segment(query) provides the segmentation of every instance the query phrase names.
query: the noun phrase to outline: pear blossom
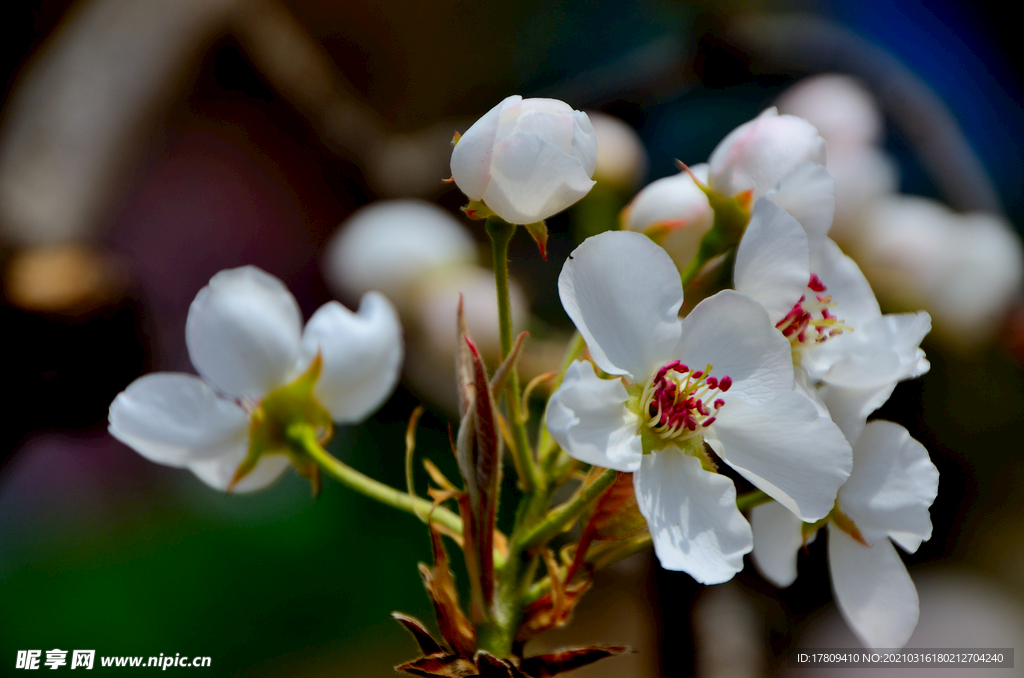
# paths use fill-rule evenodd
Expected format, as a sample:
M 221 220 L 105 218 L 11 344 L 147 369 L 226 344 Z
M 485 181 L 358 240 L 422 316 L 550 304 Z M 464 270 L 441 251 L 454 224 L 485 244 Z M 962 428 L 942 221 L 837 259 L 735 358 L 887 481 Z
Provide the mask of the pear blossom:
M 630 230 L 651 234 L 661 231 L 665 232 L 660 242 L 678 266 L 685 266 L 696 254 L 702 237 L 713 226 L 714 214 L 707 196 L 698 185 L 697 181 L 708 183 L 708 164 L 700 164 L 680 173 L 654 181 L 640 191 L 623 211 L 622 220 L 624 227 Z
M 422 200 L 402 199 L 375 202 L 359 209 L 340 225 L 325 247 L 322 264 L 324 279 L 338 298 L 358 298 L 370 291 L 379 291 L 403 309 L 411 303 L 415 289 L 425 274 L 443 267 L 475 264 L 477 259 L 476 245 L 470 233 L 452 214 L 434 204 Z
M 1020 295 L 1024 274 L 1024 254 L 1019 236 L 1004 218 L 984 213 L 958 214 L 936 201 L 914 196 L 892 196 L 875 204 L 865 211 L 862 237 L 856 251 L 867 276 L 891 304 L 904 307 L 912 305 L 928 309 L 935 317 L 937 329 L 954 345 L 975 346 L 990 338 L 999 329 L 1009 307 Z
M 834 424 L 820 413 L 808 397 L 793 390 L 793 369 L 788 342 L 773 326 L 762 306 L 744 294 L 725 290 L 701 302 L 684 320 L 677 317 L 684 296 L 677 268 L 663 250 L 640 233 L 606 232 L 588 239 L 573 252 L 558 278 L 562 304 L 585 340 L 595 365 L 614 379 L 599 378 L 590 362 L 575 361 L 549 402 L 546 423 L 551 434 L 571 456 L 587 463 L 633 473 L 638 505 L 648 523 L 658 557 L 665 568 L 685 571 L 703 584 L 726 581 L 742 568 L 742 557 L 753 545 L 749 526 L 736 506 L 736 488 L 730 479 L 718 473 L 704 443 L 737 472 L 807 521 L 825 517 L 850 470 L 850 447 Z
M 883 116 L 873 95 L 856 78 L 841 74 L 819 74 L 801 80 L 786 90 L 775 103 L 779 112 L 805 119 L 813 125 L 828 145 L 829 156 L 836 152 L 844 153 L 851 150 L 878 144 L 881 140 L 884 127 Z
M 597 145 L 595 131 L 586 114 L 572 109 L 568 104 L 554 99 L 524 99 L 517 94 L 505 99 L 478 120 L 458 139 L 451 158 L 452 177 L 460 189 L 473 201 L 481 201 L 496 215 L 512 224 L 530 224 L 539 222 L 567 208 L 587 194 L 595 183 L 592 179 L 597 163 Z
M 620 188 L 632 191 L 642 182 L 646 175 L 648 167 L 648 158 L 645 146 L 635 130 L 621 119 L 598 111 L 587 111 L 587 116 L 593 126 L 597 147 L 597 160 L 593 178 L 597 181 L 603 181 Z
M 756 118 L 738 127 L 727 135 L 714 149 L 708 161 L 709 167 L 708 187 L 726 197 L 732 197 L 750 190 L 755 200 L 772 189 L 799 164 L 805 162 L 823 166 L 826 161 L 826 142 L 808 121 L 789 115 L 779 115 L 777 109 L 773 107 L 764 111 Z
M 395 386 L 402 355 L 401 330 L 395 310 L 384 296 L 373 291 L 365 295 L 356 314 L 332 300 L 315 312 L 303 330 L 299 305 L 280 280 L 255 267 L 247 266 L 218 272 L 192 301 L 186 323 L 186 341 L 190 357 L 199 375 L 163 372 L 144 375 L 130 384 L 110 405 L 109 428 L 111 435 L 151 461 L 170 466 L 187 468 L 209 485 L 218 490 L 253 491 L 272 483 L 289 466 L 289 457 L 275 449 L 259 456 L 254 468 L 233 484 L 238 468 L 250 455 L 251 436 L 262 414 L 262 400 L 303 378 L 316 377 L 312 390 L 314 406 L 338 423 L 360 422 L 383 402 Z
M 839 491 L 835 509 L 827 521 L 829 567 L 836 604 L 850 627 L 866 647 L 904 647 L 917 625 L 919 610 L 918 594 L 892 542 L 911 554 L 931 536 L 932 528 L 928 510 L 938 493 L 938 473 L 925 448 L 898 425 L 887 421 L 873 421 L 864 426 L 853 447 L 853 466 L 849 479 Z M 781 588 L 790 585 L 797 577 L 797 552 L 807 538 L 806 527 L 817 533 L 817 526 L 802 525 L 800 519 L 778 503 L 754 507 L 751 516 L 754 544 L 752 559 L 765 577 Z
M 755 204 L 749 224 L 738 247 L 734 272 L 736 289 L 758 300 L 767 310 L 772 322 L 792 342 L 798 388 L 821 400 L 850 440 L 855 440 L 868 415 L 887 400 L 898 381 L 923 375 L 930 367 L 919 345 L 931 327 L 928 313 L 882 314 L 875 296 L 856 263 L 826 236 L 831 220 L 831 195 L 824 168 L 804 163 Z

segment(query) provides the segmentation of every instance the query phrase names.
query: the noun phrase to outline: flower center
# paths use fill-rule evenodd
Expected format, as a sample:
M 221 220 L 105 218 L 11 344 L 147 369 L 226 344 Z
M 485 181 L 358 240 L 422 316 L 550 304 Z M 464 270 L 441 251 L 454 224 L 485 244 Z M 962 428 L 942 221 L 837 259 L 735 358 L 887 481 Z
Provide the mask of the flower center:
M 726 402 L 720 396 L 732 386 L 732 379 L 726 375 L 720 379 L 710 375 L 713 366 L 709 365 L 703 370 L 693 371 L 677 360 L 663 366 L 645 387 L 641 400 L 641 418 L 652 433 L 662 439 L 680 441 L 695 437 L 714 422 L 718 412 Z
M 816 274 L 812 273 L 808 283 L 809 293 L 802 296 L 789 312 L 775 326 L 795 345 L 822 342 L 845 331 L 853 331 L 844 321 L 835 316 L 831 311 L 837 304 L 830 295 L 824 294 L 828 289 Z

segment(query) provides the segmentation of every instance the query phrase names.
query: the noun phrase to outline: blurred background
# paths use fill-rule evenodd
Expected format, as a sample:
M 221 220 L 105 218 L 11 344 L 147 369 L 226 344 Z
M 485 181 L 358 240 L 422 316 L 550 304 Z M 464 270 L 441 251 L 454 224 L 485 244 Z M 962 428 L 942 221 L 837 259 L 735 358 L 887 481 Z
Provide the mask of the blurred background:
M 927 308 L 937 324 L 925 347 L 933 368 L 924 378 L 903 384 L 878 415 L 902 423 L 927 446 L 941 474 L 932 538 L 906 560 L 922 594 L 922 620 L 913 647 L 1024 647 L 1024 307 L 1020 303 L 1020 226 L 1024 221 L 1024 117 L 1016 27 L 1007 5 L 916 1 L 729 2 L 530 0 L 514 3 L 231 0 L 44 0 L 16 3 L 2 21 L 4 100 L 0 125 L 0 250 L 5 390 L 0 449 L 0 666 L 10 667 L 18 649 L 96 649 L 99 655 L 211 655 L 210 676 L 393 676 L 391 666 L 415 655 L 413 643 L 387 615 L 397 609 L 433 622 L 414 564 L 430 556 L 422 526 L 329 482 L 318 500 L 294 473 L 257 495 L 221 496 L 187 472 L 149 463 L 106 435 L 106 407 L 134 377 L 151 370 L 192 371 L 184 343 L 185 316 L 194 294 L 220 269 L 253 263 L 287 282 L 307 316 L 333 296 L 353 307 L 363 285 L 332 269 L 335 229 L 359 208 L 381 198 L 419 198 L 439 205 L 464 227 L 468 266 L 487 266 L 482 229 L 457 213 L 465 198 L 445 179 L 452 136 L 507 95 L 550 96 L 620 119 L 626 130 L 625 170 L 609 174 L 579 206 L 552 219 L 548 263 L 522 233 L 515 239 L 512 268 L 519 285 L 520 323 L 536 337 L 530 359 L 540 372 L 570 329 L 554 290 L 561 263 L 581 236 L 616 225 L 618 212 L 644 183 L 676 173 L 675 160 L 702 163 L 723 135 L 772 104 L 815 121 L 829 141 L 829 168 L 837 177 L 840 207 L 835 236 L 861 263 L 887 310 Z M 641 651 L 578 675 L 767 676 L 781 672 L 791 648 L 853 644 L 831 605 L 823 539 L 800 554 L 800 578 L 779 592 L 749 567 L 731 584 L 706 590 L 640 555 L 602 576 L 570 628 L 550 643 L 627 643 Z M 448 377 L 418 369 L 443 361 L 452 290 L 467 283 L 447 281 L 432 298 L 406 301 L 407 378 L 381 412 L 362 426 L 340 429 L 330 449 L 354 467 L 401 487 L 404 431 L 409 412 L 422 400 L 431 407 L 421 424 L 419 448 L 443 465 L 447 458 Z M 844 117 L 828 137 L 829 95 L 798 97 L 792 85 L 822 72 L 852 75 L 871 127 L 855 148 L 843 145 Z

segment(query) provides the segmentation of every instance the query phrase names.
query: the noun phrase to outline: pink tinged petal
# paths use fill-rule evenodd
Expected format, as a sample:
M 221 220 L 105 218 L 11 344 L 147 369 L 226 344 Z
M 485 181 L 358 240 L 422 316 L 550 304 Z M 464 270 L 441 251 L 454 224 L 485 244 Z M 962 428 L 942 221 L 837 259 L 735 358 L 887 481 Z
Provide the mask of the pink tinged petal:
M 740 474 L 806 522 L 813 522 L 826 516 L 832 509 L 839 489 L 850 475 L 852 456 L 850 445 L 839 429 L 829 418 L 821 416 L 812 402 L 805 395 L 789 390 L 767 404 L 752 404 L 736 399 L 729 400 L 721 410 L 710 432 L 721 444 L 719 455 Z
M 769 108 L 756 118 L 735 129 L 720 142 L 709 158 L 709 183 L 712 189 L 726 196 L 732 196 L 753 188 L 755 198 L 765 194 L 800 163 L 808 161 L 820 165 L 825 165 L 825 143 L 811 123 L 793 116 L 779 116 L 775 108 Z
M 663 249 L 639 233 L 612 231 L 589 238 L 574 251 L 564 265 L 559 278 L 559 293 L 563 306 L 586 342 L 595 363 L 606 373 L 627 376 L 635 382 L 643 382 L 661 365 L 671 359 L 671 353 L 680 336 L 680 323 L 677 314 L 684 298 L 678 270 Z
M 833 420 L 852 444 L 857 441 L 869 415 L 883 405 L 890 397 L 895 387 L 896 381 L 889 381 L 879 386 L 863 388 L 846 387 L 826 383 L 818 391 L 829 411 Z
M 641 467 L 634 475 L 634 487 L 639 508 L 647 522 L 656 553 L 662 566 L 666 569 L 686 572 L 701 584 L 715 584 L 727 581 L 743 568 L 743 555 L 752 549 L 753 544 L 750 526 L 737 508 L 735 485 L 727 477 L 703 470 L 698 459 L 684 454 L 675 447 L 667 447 L 655 453 L 644 455 Z
M 247 456 L 247 448 L 237 448 L 229 453 L 214 459 L 190 463 L 189 468 L 199 479 L 214 489 L 225 492 L 239 467 Z M 263 489 L 278 479 L 290 465 L 288 457 L 282 454 L 265 454 L 259 460 L 255 468 L 232 487 L 232 493 L 246 493 Z
M 861 544 L 830 524 L 828 539 L 829 562 L 835 599 L 840 612 L 857 637 L 869 648 L 902 648 L 910 638 L 917 624 L 919 615 L 919 602 L 915 586 L 892 544 L 885 538 L 878 539 L 870 548 Z
M 816 251 L 821 247 L 832 224 L 835 207 L 835 181 L 822 165 L 811 162 L 803 162 L 798 165 L 778 183 L 774 189 L 765 196 L 797 220 L 807 235 L 811 251 Z
M 643 231 L 655 224 L 663 222 L 684 222 L 679 228 L 688 232 L 697 231 L 696 241 L 712 226 L 714 216 L 707 197 L 699 188 L 688 172 L 681 173 L 659 179 L 648 185 L 639 192 L 628 207 L 627 226 L 630 230 Z
M 797 576 L 797 561 L 799 549 L 804 545 L 801 532 L 802 520 L 776 501 L 752 508 L 750 516 L 750 520 L 753 536 L 752 560 L 759 571 L 765 578 L 781 589 L 793 584 Z
M 738 246 L 734 271 L 735 289 L 754 298 L 765 307 L 772 322 L 776 323 L 783 319 L 806 292 L 810 275 L 808 238 L 798 222 L 786 211 L 765 197 L 756 201 L 749 224 Z
M 194 375 L 172 373 L 155 373 L 139 377 L 114 399 L 109 412 L 109 430 L 112 436 L 151 461 L 180 468 L 192 462 L 213 458 L 237 449 L 245 450 L 248 446 L 249 416 L 236 402 L 219 397 L 209 385 Z
M 726 399 L 726 409 L 735 397 L 753 402 L 764 403 L 772 401 L 780 393 L 793 389 L 794 373 L 790 344 L 774 326 L 763 306 L 752 298 L 739 292 L 724 290 L 700 302 L 682 322 L 682 336 L 672 355 L 695 369 L 703 369 L 705 365 L 712 365 L 714 375 L 731 377 L 733 384 Z
M 900 533 L 926 540 L 931 537 L 932 527 L 928 510 L 937 496 L 939 479 L 938 472 L 930 460 L 926 449 L 901 426 L 887 421 L 873 421 L 867 424 L 854 446 L 854 466 L 849 480 L 839 492 L 839 501 L 843 511 L 862 529 L 891 533 Z M 901 540 L 905 546 L 916 546 L 921 542 L 910 537 Z
M 587 194 L 594 184 L 586 172 L 581 161 L 533 133 L 514 135 L 495 144 L 491 165 L 491 180 L 482 198 L 489 208 L 506 221 L 517 224 L 532 223 L 543 220 L 567 208 Z
M 639 423 L 637 417 L 626 409 L 625 403 L 629 396 L 619 379 L 598 379 L 590 362 L 576 361 L 567 370 L 562 385 L 550 398 L 546 416 L 546 424 L 552 436 L 570 456 L 585 463 L 631 473 L 639 469 L 642 455 L 641 437 L 637 434 Z
M 335 301 L 326 303 L 310 318 L 302 338 L 303 360 L 305 365 L 320 351 L 323 359 L 322 372 L 313 392 L 315 396 L 338 423 L 359 422 L 380 406 L 393 390 L 397 382 L 403 354 L 402 332 L 397 313 L 387 298 L 374 291 L 363 296 L 358 313 L 354 313 Z
M 199 373 L 221 392 L 228 395 L 256 399 L 286 382 L 292 375 L 300 350 L 301 313 L 296 301 L 280 280 L 252 265 L 218 272 L 198 294 L 190 307 L 186 325 L 186 341 L 192 362 Z
M 460 189 L 472 200 L 481 200 L 490 181 L 491 156 L 498 128 L 501 112 L 509 105 L 519 102 L 522 98 L 517 94 L 507 98 L 494 107 L 472 125 L 461 137 L 453 150 L 450 165 L 452 176 Z

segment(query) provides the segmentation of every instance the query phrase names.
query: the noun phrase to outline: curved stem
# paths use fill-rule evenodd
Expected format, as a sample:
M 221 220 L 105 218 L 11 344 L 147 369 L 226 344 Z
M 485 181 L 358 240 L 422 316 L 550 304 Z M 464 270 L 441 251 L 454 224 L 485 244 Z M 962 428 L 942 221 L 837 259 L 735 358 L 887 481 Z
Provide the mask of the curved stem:
M 542 520 L 532 527 L 522 538 L 521 542 L 523 550 L 529 550 L 545 543 L 557 534 L 569 526 L 606 490 L 613 484 L 616 478 L 617 472 L 611 469 L 605 469 L 593 482 L 580 488 L 571 499 L 550 511 Z
M 508 245 L 515 232 L 516 226 L 496 217 L 489 217 L 486 221 L 486 230 L 492 242 L 494 270 L 498 304 L 501 353 L 502 361 L 510 354 L 513 346 L 512 321 L 509 291 L 508 258 Z M 521 480 L 528 491 L 535 491 L 543 486 L 543 481 L 533 457 L 520 404 L 520 389 L 517 370 L 514 366 L 509 375 L 506 391 L 506 403 L 508 418 L 513 440 L 512 452 L 516 458 L 516 467 L 522 470 L 524 476 Z
M 337 459 L 323 448 L 317 439 L 315 430 L 307 424 L 299 424 L 289 427 L 287 434 L 292 443 L 314 460 L 328 474 L 349 488 L 381 503 L 414 515 L 420 514 L 425 515 L 430 514 L 430 518 L 456 534 L 462 535 L 462 520 L 457 514 L 442 506 L 434 507 L 432 502 L 406 493 L 371 478 L 359 472 Z
M 745 511 L 753 508 L 759 505 L 772 501 L 772 498 L 760 490 L 755 490 L 738 496 L 736 501 L 737 507 L 740 511 Z

